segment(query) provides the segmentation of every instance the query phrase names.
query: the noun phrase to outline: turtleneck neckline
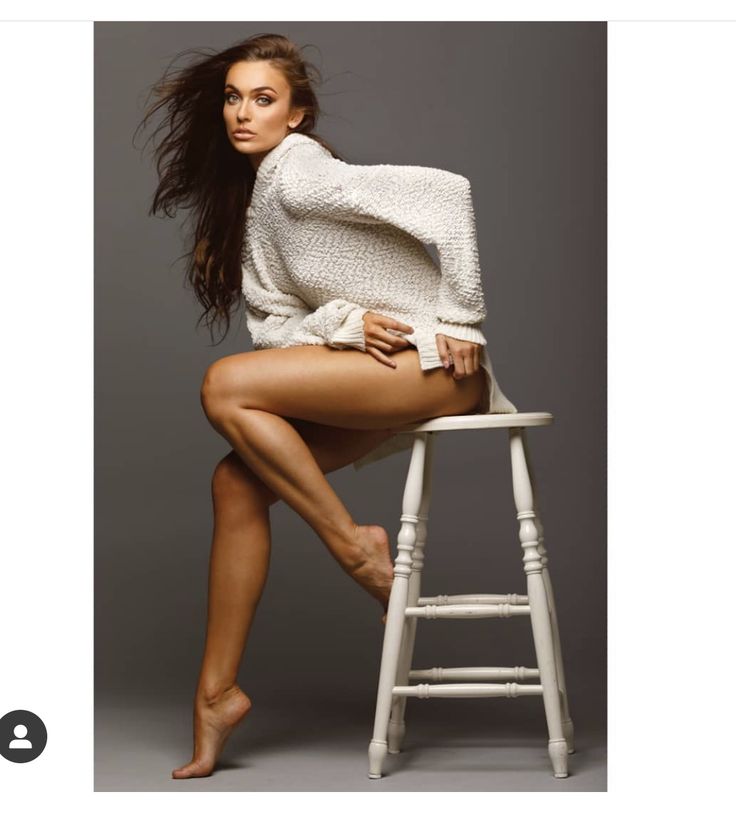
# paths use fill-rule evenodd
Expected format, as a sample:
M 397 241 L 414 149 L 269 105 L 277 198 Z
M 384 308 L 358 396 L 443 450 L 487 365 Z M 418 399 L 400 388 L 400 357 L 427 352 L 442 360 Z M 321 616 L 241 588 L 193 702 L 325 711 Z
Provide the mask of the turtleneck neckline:
M 278 162 L 291 148 L 298 144 L 310 144 L 322 147 L 316 140 L 305 134 L 293 131 L 285 136 L 282 141 L 269 150 L 260 163 L 256 172 L 251 199 L 252 206 L 259 197 L 261 193 Z
M 293 132 L 286 135 L 281 142 L 268 151 L 260 163 L 256 172 L 257 177 L 265 176 L 282 155 L 292 146 L 301 142 L 307 142 L 313 144 L 317 144 L 314 139 L 304 134 L 297 132 Z

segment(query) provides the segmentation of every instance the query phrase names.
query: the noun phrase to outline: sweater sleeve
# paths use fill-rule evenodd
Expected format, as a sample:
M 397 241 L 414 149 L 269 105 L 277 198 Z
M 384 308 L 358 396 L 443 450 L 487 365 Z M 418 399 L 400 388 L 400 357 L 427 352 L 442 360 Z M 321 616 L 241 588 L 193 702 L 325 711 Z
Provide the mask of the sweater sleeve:
M 246 324 L 255 349 L 287 347 L 301 345 L 326 345 L 340 349 L 351 347 L 366 351 L 362 318 L 367 309 L 342 299 L 333 300 L 311 312 L 305 305 L 295 303 L 293 296 L 283 296 L 269 305 L 268 311 L 261 309 L 245 300 Z
M 487 313 L 481 279 L 475 222 L 470 183 L 464 176 L 440 169 L 417 166 L 387 165 L 355 165 L 336 159 L 320 150 L 295 156 L 293 161 L 285 161 L 277 180 L 277 189 L 285 207 L 297 215 L 313 214 L 363 223 L 388 223 L 409 233 L 424 243 L 436 245 L 439 257 L 441 277 L 436 303 L 436 317 L 443 334 L 485 345 L 481 324 Z

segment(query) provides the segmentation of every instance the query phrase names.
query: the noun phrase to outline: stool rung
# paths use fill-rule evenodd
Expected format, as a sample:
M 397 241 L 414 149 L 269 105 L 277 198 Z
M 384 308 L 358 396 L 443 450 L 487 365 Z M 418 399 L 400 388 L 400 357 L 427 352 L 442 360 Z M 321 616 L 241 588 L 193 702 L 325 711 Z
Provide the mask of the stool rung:
M 440 595 L 432 597 L 420 597 L 417 602 L 418 606 L 431 605 L 464 604 L 481 604 L 485 603 L 496 604 L 508 603 L 511 604 L 528 604 L 528 596 L 517 594 L 466 594 L 464 595 Z
M 405 613 L 406 617 L 413 617 L 429 619 L 444 619 L 457 618 L 461 619 L 476 618 L 507 617 L 531 614 L 529 605 L 503 603 L 501 604 L 458 604 L 411 606 L 406 608 Z
M 542 695 L 542 685 L 525 685 L 514 683 L 494 684 L 472 683 L 458 683 L 437 685 L 421 684 L 413 686 L 394 686 L 392 690 L 393 695 L 404 697 L 416 697 L 421 699 L 436 698 L 505 697 L 510 698 L 523 696 Z
M 539 679 L 539 670 L 535 668 L 529 668 L 521 666 L 514 667 L 461 667 L 451 668 L 435 667 L 428 669 L 412 669 L 409 673 L 409 680 L 424 680 L 436 683 L 441 683 L 445 681 L 460 681 L 464 680 L 471 681 L 492 680 L 499 681 L 503 680 L 521 682 L 532 679 Z

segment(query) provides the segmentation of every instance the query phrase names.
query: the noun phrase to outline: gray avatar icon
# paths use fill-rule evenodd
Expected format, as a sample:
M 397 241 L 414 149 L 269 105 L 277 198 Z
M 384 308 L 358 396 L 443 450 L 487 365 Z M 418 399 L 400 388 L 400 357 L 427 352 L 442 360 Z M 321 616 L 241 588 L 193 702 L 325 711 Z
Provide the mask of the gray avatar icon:
M 16 738 L 10 742 L 9 750 L 28 749 L 32 749 L 32 743 L 28 740 L 23 738 L 27 735 L 28 731 L 27 726 L 20 724 L 15 726 L 13 732 Z
M 19 709 L 6 713 L 0 720 L 0 755 L 11 762 L 22 763 L 32 761 L 40 755 L 46 746 L 47 738 L 47 731 L 44 723 L 36 714 L 27 710 Z

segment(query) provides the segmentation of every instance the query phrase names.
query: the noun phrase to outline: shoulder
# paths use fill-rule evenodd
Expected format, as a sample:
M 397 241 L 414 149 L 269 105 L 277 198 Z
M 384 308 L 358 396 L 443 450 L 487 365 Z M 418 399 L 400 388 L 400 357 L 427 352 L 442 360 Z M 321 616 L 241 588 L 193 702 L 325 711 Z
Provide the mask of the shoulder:
M 319 160 L 328 161 L 338 161 L 322 144 L 315 139 L 300 133 L 291 133 L 284 140 L 271 151 L 263 161 L 264 163 L 273 156 L 271 163 L 274 170 L 282 171 L 286 169 L 292 169 L 308 162 L 314 162 Z
M 279 152 L 277 164 L 279 176 L 287 175 L 296 182 L 300 179 L 308 180 L 310 176 L 322 176 L 337 175 L 341 177 L 357 177 L 370 176 L 393 177 L 398 181 L 411 177 L 412 179 L 444 182 L 459 188 L 470 187 L 470 179 L 460 174 L 444 169 L 419 165 L 411 165 L 380 163 L 373 164 L 353 163 L 334 157 L 328 149 L 311 137 L 301 133 L 291 133 L 274 150 Z
M 341 160 L 334 157 L 328 149 L 312 138 L 298 134 L 292 134 L 286 139 L 290 140 L 289 146 L 284 150 L 281 158 L 276 167 L 276 175 L 280 177 L 287 175 L 291 177 L 298 177 L 306 173 L 323 173 L 345 163 Z
M 382 211 L 393 206 L 423 207 L 426 201 L 457 202 L 457 206 L 466 207 L 472 202 L 468 177 L 448 170 L 420 165 L 350 163 L 336 157 L 319 143 L 303 135 L 297 141 L 293 133 L 290 150 L 284 152 L 274 169 L 273 184 L 275 196 L 285 208 L 298 213 L 328 210 L 350 212 L 370 206 Z
M 264 185 L 278 174 L 285 165 L 306 156 L 322 153 L 328 156 L 332 155 L 321 144 L 314 139 L 301 133 L 290 133 L 282 141 L 268 151 L 261 161 L 256 174 L 256 184 Z
M 316 205 L 332 199 L 334 195 L 350 187 L 350 170 L 353 166 L 336 157 L 319 143 L 306 137 L 284 154 L 273 173 L 273 187 L 276 197 L 289 209 L 311 208 Z
M 314 139 L 304 134 L 294 132 L 289 134 L 279 143 L 268 151 L 261 161 L 256 173 L 251 199 L 253 203 L 261 199 L 266 190 L 280 186 L 280 179 L 287 167 L 298 167 L 311 157 L 323 155 L 332 158 L 330 152 Z

